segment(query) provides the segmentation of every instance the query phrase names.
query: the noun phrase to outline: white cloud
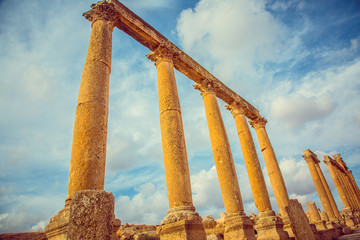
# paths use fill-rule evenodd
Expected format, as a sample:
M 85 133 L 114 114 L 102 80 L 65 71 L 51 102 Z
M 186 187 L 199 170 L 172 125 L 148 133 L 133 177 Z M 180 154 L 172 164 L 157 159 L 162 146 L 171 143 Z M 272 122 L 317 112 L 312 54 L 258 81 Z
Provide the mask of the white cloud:
M 271 113 L 274 120 L 278 120 L 284 124 L 284 128 L 288 130 L 298 129 L 308 122 L 318 120 L 323 118 L 330 114 L 334 109 L 335 105 L 332 101 L 332 95 L 323 95 L 316 97 L 306 97 L 298 93 L 295 93 L 285 97 L 283 96 L 275 98 L 271 104 Z
M 115 210 L 116 217 L 121 219 L 122 224 L 128 223 L 141 224 L 159 224 L 163 219 L 166 215 L 166 212 L 168 208 L 168 202 L 165 187 L 164 185 L 156 186 L 151 183 L 145 183 L 137 188 L 137 193 L 132 199 L 127 196 L 120 196 L 116 199 Z

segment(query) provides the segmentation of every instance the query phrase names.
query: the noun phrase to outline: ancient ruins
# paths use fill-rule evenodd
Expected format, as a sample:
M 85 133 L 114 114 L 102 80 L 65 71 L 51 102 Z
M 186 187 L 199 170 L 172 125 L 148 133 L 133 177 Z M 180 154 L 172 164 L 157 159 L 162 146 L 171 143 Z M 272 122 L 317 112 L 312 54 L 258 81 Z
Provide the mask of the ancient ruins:
M 309 203 L 307 216 L 298 201 L 289 198 L 281 171 L 265 127 L 267 120 L 260 115 L 258 110 L 230 89 L 175 45 L 117 0 L 109 0 L 93 4 L 90 11 L 84 13 L 85 18 L 92 22 L 92 28 L 86 61 L 83 71 L 77 105 L 72 146 L 68 193 L 64 209 L 51 219 L 45 230 L 47 238 L 51 240 L 74 239 L 157 239 L 165 240 L 246 239 L 331 239 L 350 232 L 359 226 L 360 192 L 351 174 L 339 154 L 332 159 L 326 156 L 324 161 L 327 165 L 345 206 L 345 210 L 339 211 L 321 170 L 316 155 L 309 150 L 304 151 L 304 157 L 309 166 L 310 172 L 325 212 L 321 214 L 314 203 Z M 104 184 L 109 98 L 109 78 L 111 70 L 112 50 L 112 33 L 115 27 L 125 32 L 151 51 L 146 57 L 155 63 L 158 74 L 158 91 L 161 134 L 169 208 L 167 215 L 157 228 L 133 235 L 138 230 L 135 226 L 123 225 L 114 216 L 114 196 L 104 191 Z M 193 204 L 189 171 L 181 111 L 174 72 L 174 68 L 195 82 L 194 88 L 200 91 L 204 103 L 216 169 L 226 212 L 218 221 L 210 217 L 201 219 Z M 245 214 L 231 150 L 219 107 L 218 98 L 228 104 L 226 107 L 234 118 L 256 207 L 259 211 L 258 216 Z M 280 213 L 276 214 L 273 210 L 248 122 L 255 130 Z M 132 228 L 133 236 L 125 229 Z

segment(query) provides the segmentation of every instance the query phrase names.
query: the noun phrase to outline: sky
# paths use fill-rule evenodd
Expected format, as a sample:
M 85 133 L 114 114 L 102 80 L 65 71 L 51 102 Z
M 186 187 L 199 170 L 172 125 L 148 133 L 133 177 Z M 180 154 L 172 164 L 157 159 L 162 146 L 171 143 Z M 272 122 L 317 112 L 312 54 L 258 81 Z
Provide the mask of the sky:
M 360 176 L 360 2 L 356 0 L 289 0 L 123 0 L 124 4 L 255 107 L 268 121 L 266 128 L 283 174 L 290 198 L 297 198 L 306 211 L 306 202 L 313 201 L 322 209 L 308 168 L 302 156 L 304 149 L 311 149 L 321 161 L 324 155 L 341 154 L 359 184 Z M 67 190 L 72 138 L 77 98 L 92 25 L 82 16 L 94 1 L 47 0 L 0 0 L 0 233 L 36 231 L 44 229 L 50 218 L 63 208 Z M 156 66 L 144 56 L 150 51 L 118 29 L 114 29 L 112 68 L 110 79 L 110 97 L 105 190 L 115 195 L 115 215 L 124 223 L 160 224 L 168 208 L 159 123 Z M 202 98 L 191 86 L 195 83 L 180 73 L 175 71 L 181 106 L 190 172 L 194 205 L 202 217 L 210 215 L 218 219 L 224 208 L 215 168 Z M 218 100 L 227 132 L 238 177 L 246 214 L 258 213 L 254 203 L 233 117 L 224 107 L 225 103 Z M 251 130 L 268 188 L 273 209 L 278 209 L 270 184 L 255 132 Z M 340 211 L 343 206 L 326 165 L 322 161 L 321 166 Z

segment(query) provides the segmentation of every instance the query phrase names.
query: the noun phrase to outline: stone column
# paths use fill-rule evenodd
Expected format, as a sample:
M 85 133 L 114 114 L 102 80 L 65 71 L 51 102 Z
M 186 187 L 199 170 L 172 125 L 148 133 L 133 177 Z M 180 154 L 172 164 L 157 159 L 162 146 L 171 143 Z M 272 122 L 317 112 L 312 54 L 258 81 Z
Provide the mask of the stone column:
M 225 208 L 228 215 L 225 219 L 225 239 L 255 239 L 255 236 L 250 219 L 245 216 L 241 195 L 236 172 L 227 135 L 219 107 L 217 100 L 216 93 L 211 83 L 204 83 L 205 86 L 197 84 L 194 88 L 201 91 L 201 93 L 204 103 L 206 115 L 210 137 L 213 153 L 216 168 L 221 190 Z M 237 220 L 238 222 L 237 226 L 233 226 L 229 229 L 229 218 L 232 218 L 231 225 L 234 225 Z
M 155 62 L 158 72 L 158 82 L 159 102 L 160 122 L 164 164 L 169 206 L 168 214 L 157 231 L 162 239 L 181 239 L 181 236 L 187 236 L 199 239 L 206 239 L 206 235 L 199 216 L 195 211 L 192 200 L 192 196 L 188 163 L 185 142 L 180 105 L 174 72 L 173 63 L 174 52 L 165 45 L 160 45 L 156 50 L 146 56 L 151 60 Z
M 347 173 L 349 177 L 350 181 L 353 186 L 357 196 L 358 196 L 358 199 L 360 199 L 360 191 L 352 174 L 352 171 L 350 170 L 348 170 Z
M 337 206 L 330 189 L 326 180 L 320 167 L 318 163 L 314 165 L 318 173 L 325 190 L 329 200 L 334 213 L 336 218 L 339 219 L 341 217 Z
M 307 202 L 307 207 L 309 212 L 310 218 L 312 224 L 315 224 L 317 230 L 322 230 L 327 229 L 326 224 L 327 223 L 323 220 L 321 218 L 320 214 L 316 205 L 315 202 Z
M 104 185 L 108 116 L 109 92 L 109 78 L 111 70 L 112 44 L 112 34 L 114 26 L 113 22 L 115 14 L 112 4 L 105 2 L 100 2 L 97 4 L 92 5 L 92 9 L 83 15 L 92 22 L 92 27 L 86 61 L 83 70 L 76 111 L 75 118 L 69 176 L 68 192 L 68 196 L 65 202 L 65 208 L 60 211 L 57 215 L 50 219 L 50 223 L 46 226 L 45 230 L 48 240 L 54 240 L 67 239 L 69 222 L 71 197 L 78 191 L 83 190 L 103 190 Z
M 338 176 L 337 171 L 335 167 L 332 162 L 332 159 L 328 156 L 324 156 L 324 162 L 328 167 L 329 171 L 337 189 L 341 199 L 343 203 L 345 208 L 350 208 L 350 204 L 346 194 L 346 192 L 342 183 Z
M 316 155 L 308 149 L 304 151 L 304 156 L 303 156 L 308 165 L 314 184 L 321 202 L 325 211 L 328 215 L 331 221 L 335 221 L 336 219 L 335 215 L 325 189 L 322 182 L 315 165 L 319 163 L 319 160 L 318 160 Z
M 106 150 L 109 96 L 109 78 L 111 70 L 112 44 L 112 34 L 114 26 L 112 20 L 111 9 L 110 4 L 104 3 L 100 9 L 96 4 L 91 11 L 85 14 L 85 17 L 92 22 L 92 28 L 86 61 L 83 71 L 76 110 L 69 178 L 68 194 L 69 198 L 78 190 L 103 190 L 104 184 Z
M 258 237 L 270 235 L 268 232 L 270 228 L 269 228 L 271 221 L 264 220 L 270 216 L 275 216 L 275 213 L 272 209 L 270 200 L 264 178 L 255 147 L 253 140 L 246 118 L 244 114 L 244 110 L 240 106 L 233 103 L 234 104 L 227 105 L 226 108 L 231 111 L 234 118 L 240 142 L 245 164 L 249 178 L 250 184 L 252 191 L 254 199 L 255 204 L 260 213 L 260 216 L 264 215 L 264 219 L 260 218 L 254 228 L 258 231 Z M 266 228 L 262 228 L 265 224 L 269 224 Z M 277 221 L 281 224 L 279 219 L 273 218 Z M 277 232 L 282 232 L 282 229 L 278 229 Z M 272 227 L 273 229 L 277 227 L 276 225 Z M 264 230 L 264 233 L 260 232 Z
M 255 129 L 259 143 L 263 156 L 265 164 L 270 180 L 270 181 L 275 197 L 277 203 L 281 214 L 284 219 L 287 214 L 284 207 L 289 206 L 289 199 L 287 191 L 283 177 L 273 149 L 265 128 L 267 121 L 265 118 L 257 118 L 257 119 L 250 121 L 250 125 Z
M 329 171 L 337 189 L 345 208 L 341 211 L 344 216 L 346 225 L 353 229 L 354 229 L 356 224 L 350 204 L 350 202 L 347 195 L 342 182 L 336 169 L 334 160 L 332 159 L 328 156 L 324 156 L 324 162 L 328 167 Z
M 343 185 L 349 200 L 350 206 L 353 208 L 357 208 L 356 201 L 348 183 L 345 177 L 343 170 L 337 169 L 339 178 Z

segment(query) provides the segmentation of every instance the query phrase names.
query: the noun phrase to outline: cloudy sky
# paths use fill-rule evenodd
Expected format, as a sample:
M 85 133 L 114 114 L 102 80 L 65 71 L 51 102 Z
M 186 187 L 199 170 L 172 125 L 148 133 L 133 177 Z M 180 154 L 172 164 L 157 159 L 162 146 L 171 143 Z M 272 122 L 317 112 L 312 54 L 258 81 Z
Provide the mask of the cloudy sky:
M 330 0 L 326 1 L 290 0 L 124 0 L 123 3 L 206 68 L 228 86 L 255 106 L 268 121 L 267 130 L 276 153 L 291 198 L 298 198 L 306 211 L 306 201 L 314 201 L 322 209 L 306 164 L 302 157 L 303 150 L 310 148 L 322 160 L 324 155 L 340 153 L 359 183 L 360 176 L 360 2 L 356 0 Z M 38 231 L 63 207 L 67 192 L 72 136 L 77 97 L 91 29 L 91 25 L 82 15 L 94 2 L 90 0 L 75 1 L 67 0 L 0 0 L 0 232 Z M 158 108 L 156 67 L 144 56 L 150 51 L 116 28 L 113 34 L 113 58 L 110 85 L 110 106 L 105 190 L 114 194 L 116 199 L 116 216 L 123 222 L 157 224 L 165 217 L 168 206 L 162 156 Z M 193 82 L 176 71 L 190 169 L 194 205 L 203 218 L 208 215 L 218 218 L 224 209 L 213 159 L 203 104 L 200 93 L 192 88 Z M 219 102 L 230 142 L 246 213 L 257 213 L 253 200 L 233 118 L 220 100 Z M 325 163 L 320 163 L 339 208 L 343 207 Z M 270 185 L 268 185 L 273 207 L 278 210 Z M 258 151 L 260 162 L 266 172 L 261 152 Z M 258 148 L 257 138 L 253 131 L 254 142 Z

